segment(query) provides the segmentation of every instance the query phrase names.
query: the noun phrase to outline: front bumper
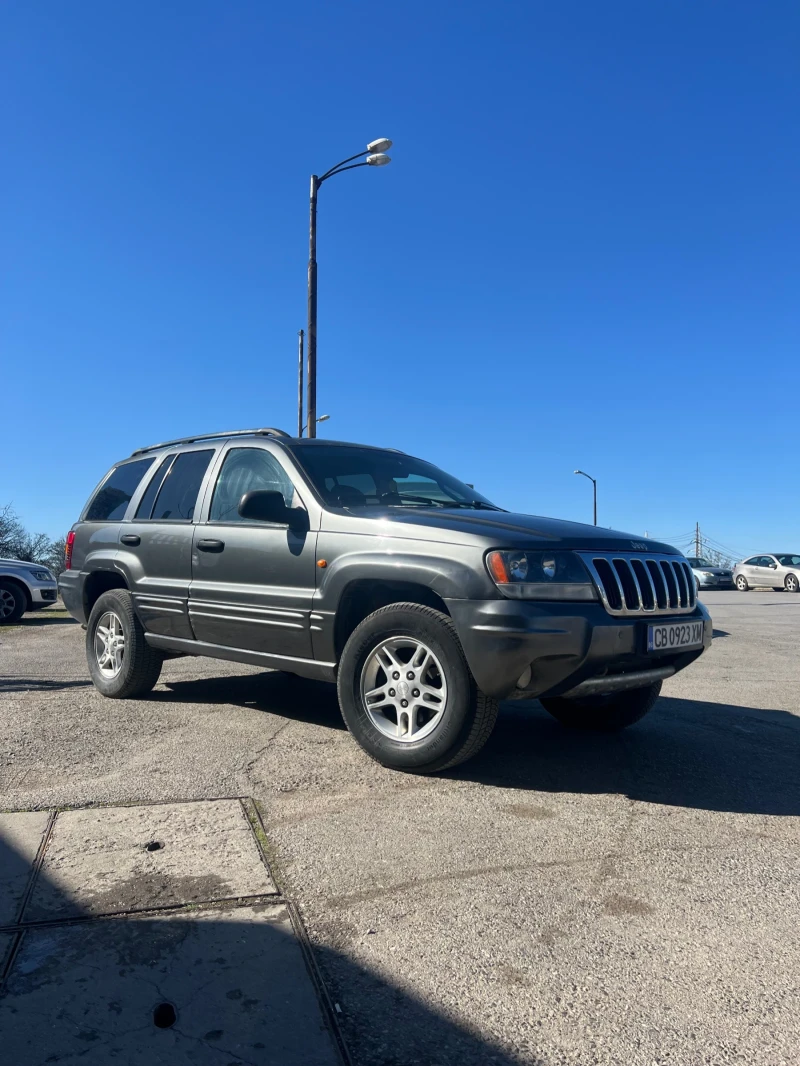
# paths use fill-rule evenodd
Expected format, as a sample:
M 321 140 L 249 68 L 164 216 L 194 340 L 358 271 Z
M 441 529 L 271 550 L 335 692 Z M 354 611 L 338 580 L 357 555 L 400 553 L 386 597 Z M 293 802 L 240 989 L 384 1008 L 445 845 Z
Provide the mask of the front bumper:
M 43 582 L 30 584 L 29 589 L 32 608 L 37 608 L 52 604 L 56 602 L 58 595 L 58 590 L 55 582 L 47 584 Z
M 496 600 L 446 600 L 476 684 L 485 694 L 501 699 L 562 695 L 593 679 L 623 673 L 662 671 L 661 676 L 683 669 L 710 647 L 712 639 L 712 621 L 707 611 L 700 602 L 692 613 L 679 615 L 653 615 L 634 618 L 611 617 L 599 603 L 568 603 Z M 681 652 L 648 653 L 646 649 L 647 624 L 654 623 L 700 621 L 704 622 L 704 646 Z M 530 681 L 523 690 L 516 684 L 529 666 L 531 670 Z
M 712 575 L 708 577 L 695 576 L 700 588 L 732 588 L 734 584 L 733 576 L 727 577 Z

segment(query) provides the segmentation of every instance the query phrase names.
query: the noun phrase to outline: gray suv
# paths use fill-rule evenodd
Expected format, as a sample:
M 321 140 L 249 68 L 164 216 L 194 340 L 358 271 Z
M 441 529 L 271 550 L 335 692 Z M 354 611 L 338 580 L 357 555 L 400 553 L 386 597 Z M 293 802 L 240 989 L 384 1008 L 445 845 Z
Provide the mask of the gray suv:
M 86 653 L 96 689 L 111 698 L 140 697 L 156 684 L 164 657 L 187 654 L 237 661 L 336 683 L 343 717 L 354 737 L 373 758 L 400 771 L 435 772 L 462 762 L 480 749 L 493 729 L 500 699 L 540 699 L 545 709 L 570 726 L 614 731 L 635 722 L 652 707 L 663 680 L 696 660 L 711 643 L 711 618 L 696 598 L 695 580 L 683 555 L 670 546 L 595 527 L 507 512 L 434 465 L 394 450 L 324 440 L 291 438 L 280 430 L 261 429 L 188 438 L 141 449 L 110 469 L 67 538 L 67 568 L 58 581 L 67 610 L 86 627 Z

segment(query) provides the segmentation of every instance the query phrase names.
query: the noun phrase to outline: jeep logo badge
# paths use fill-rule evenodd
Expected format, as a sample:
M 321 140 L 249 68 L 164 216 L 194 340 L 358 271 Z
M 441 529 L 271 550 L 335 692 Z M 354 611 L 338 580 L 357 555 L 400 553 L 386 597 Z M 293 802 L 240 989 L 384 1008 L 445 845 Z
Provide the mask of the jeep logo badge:
M 631 541 L 631 546 L 633 550 L 638 551 L 647 551 L 647 546 L 644 542 Z

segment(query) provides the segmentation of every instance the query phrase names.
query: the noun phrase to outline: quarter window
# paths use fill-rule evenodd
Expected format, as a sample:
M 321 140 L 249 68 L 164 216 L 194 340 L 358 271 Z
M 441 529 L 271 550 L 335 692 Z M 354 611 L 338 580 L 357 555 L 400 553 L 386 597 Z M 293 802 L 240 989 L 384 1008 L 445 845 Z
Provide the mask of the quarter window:
M 136 510 L 135 517 L 141 519 L 150 519 L 154 502 L 164 480 L 175 457 L 174 453 L 166 456 L 151 479 Z
M 282 494 L 287 507 L 293 506 L 295 492 L 293 483 L 276 458 L 267 450 L 260 448 L 234 448 L 227 453 L 217 481 L 209 517 L 209 521 L 230 522 L 244 521 L 237 510 L 242 496 L 251 491 L 276 491 Z
M 191 521 L 194 516 L 199 490 L 214 451 L 208 450 L 185 452 L 178 455 L 168 472 L 158 493 L 152 514 L 152 520 Z
M 144 459 L 122 464 L 115 469 L 102 485 L 88 506 L 85 517 L 85 521 L 104 521 L 121 520 L 124 516 L 130 501 L 146 472 L 154 462 L 154 457 Z

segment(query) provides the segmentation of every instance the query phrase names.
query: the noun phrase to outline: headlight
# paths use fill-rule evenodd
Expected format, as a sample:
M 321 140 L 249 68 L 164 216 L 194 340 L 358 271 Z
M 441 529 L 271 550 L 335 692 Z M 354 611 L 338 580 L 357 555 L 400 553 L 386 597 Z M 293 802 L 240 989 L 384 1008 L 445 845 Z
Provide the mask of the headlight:
M 545 600 L 597 600 L 597 593 L 588 572 L 579 558 L 573 552 L 528 552 L 527 551 L 491 551 L 486 557 L 486 565 L 493 580 L 503 595 L 511 598 Z
M 38 581 L 52 581 L 53 578 L 50 572 L 45 570 L 29 570 L 28 572 Z
M 714 576 L 711 572 L 701 571 L 700 572 L 700 576 L 707 578 L 710 578 Z

